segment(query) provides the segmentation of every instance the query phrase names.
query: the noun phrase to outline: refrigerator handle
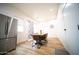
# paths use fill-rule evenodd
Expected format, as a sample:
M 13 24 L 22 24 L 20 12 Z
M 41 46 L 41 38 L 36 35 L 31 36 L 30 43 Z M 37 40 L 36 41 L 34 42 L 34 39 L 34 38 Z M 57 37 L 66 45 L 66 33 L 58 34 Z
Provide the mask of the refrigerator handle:
M 8 30 L 9 24 L 7 19 L 7 26 L 6 24 L 7 28 L 6 32 L 8 35 Z
M 5 23 L 5 29 L 4 32 L 6 36 L 6 21 Z
M 5 24 L 5 33 L 7 36 L 8 32 L 8 20 Z
M 7 30 L 7 25 L 6 27 L 7 24 L 5 22 L 5 34 L 8 35 L 6 34 Z

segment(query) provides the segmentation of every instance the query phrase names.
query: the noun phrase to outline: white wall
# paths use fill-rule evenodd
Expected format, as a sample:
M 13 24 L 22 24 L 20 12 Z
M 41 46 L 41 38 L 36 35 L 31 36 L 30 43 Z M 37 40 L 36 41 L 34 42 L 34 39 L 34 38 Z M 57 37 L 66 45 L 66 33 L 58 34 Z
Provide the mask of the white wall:
M 62 4 L 59 9 L 58 17 L 59 16 L 57 19 L 58 25 L 57 26 L 59 30 L 58 29 L 58 34 L 61 41 L 64 45 L 67 50 L 68 50 L 70 54 L 79 54 L 79 50 L 78 52 L 79 48 L 79 44 L 78 46 L 79 40 L 79 31 L 77 27 L 78 24 L 79 26 L 79 4 L 70 4 L 72 5 L 69 4 L 68 3 L 63 11 L 63 15 L 62 13 L 62 9 L 64 5 L 65 4 Z M 65 28 L 68 30 L 64 31 L 64 29 Z M 61 18 L 60 16 L 61 14 Z
M 67 46 L 67 42 L 64 40 L 66 40 L 65 37 L 66 39 L 65 34 L 64 27 L 65 29 L 65 24 L 62 12 L 64 7 L 64 4 L 61 4 L 59 8 L 57 18 L 56 23 L 57 21 L 57 27 L 56 25 L 57 29 L 57 33 L 60 40 L 62 42 L 65 47 L 65 48 L 69 48 Z

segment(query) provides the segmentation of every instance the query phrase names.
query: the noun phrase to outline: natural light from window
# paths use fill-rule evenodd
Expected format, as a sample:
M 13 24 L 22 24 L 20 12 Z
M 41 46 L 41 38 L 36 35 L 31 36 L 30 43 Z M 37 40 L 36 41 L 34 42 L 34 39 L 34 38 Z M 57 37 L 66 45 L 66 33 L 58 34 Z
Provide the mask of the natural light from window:
M 22 20 L 18 20 L 17 31 L 19 32 L 23 32 L 24 30 L 23 21 Z

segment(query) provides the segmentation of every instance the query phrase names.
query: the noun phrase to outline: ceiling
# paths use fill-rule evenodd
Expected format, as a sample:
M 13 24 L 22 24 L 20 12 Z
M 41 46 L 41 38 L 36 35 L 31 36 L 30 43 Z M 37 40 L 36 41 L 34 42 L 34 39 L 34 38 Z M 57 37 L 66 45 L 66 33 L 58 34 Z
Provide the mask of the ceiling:
M 18 9 L 19 10 L 20 10 L 25 13 L 25 15 L 31 18 L 36 21 L 41 21 L 39 22 L 43 21 L 41 22 L 46 21 L 55 20 L 58 12 L 59 3 L 13 3 L 12 5 Z
M 30 19 L 37 21 L 37 22 L 41 22 L 45 21 L 43 22 L 47 21 L 56 20 L 57 15 L 59 6 L 59 3 L 11 3 L 9 4 L 5 3 L 7 4 L 4 3 L 2 4 L 0 4 L 0 5 L 2 9 L 3 10 L 8 11 L 9 9 L 9 13 L 11 11 L 12 13 L 17 13 L 14 15 L 18 14 L 18 12 L 22 14 L 26 17 L 32 18 Z M 14 12 L 13 11 L 15 9 L 17 10 Z M 6 7 L 3 7 L 4 6 Z M 12 8 L 13 9 L 11 9 L 11 8 Z

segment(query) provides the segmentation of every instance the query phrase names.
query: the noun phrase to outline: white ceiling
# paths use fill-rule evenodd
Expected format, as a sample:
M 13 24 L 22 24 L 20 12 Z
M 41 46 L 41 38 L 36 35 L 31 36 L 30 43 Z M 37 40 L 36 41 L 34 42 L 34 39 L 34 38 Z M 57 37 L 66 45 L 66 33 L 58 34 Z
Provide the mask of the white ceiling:
M 59 4 L 57 3 L 13 3 L 12 5 L 18 9 L 19 10 L 25 13 L 25 15 L 31 18 L 36 21 L 46 21 L 55 20 L 57 15 Z
M 43 22 L 44 21 L 56 20 L 57 14 L 58 12 L 59 3 L 10 3 L 9 5 L 8 3 L 2 3 L 2 4 L 0 4 L 0 10 L 4 11 L 3 10 L 9 13 L 11 12 L 13 15 L 15 15 L 15 16 L 18 15 L 18 16 L 22 16 L 22 17 L 27 18 L 28 17 L 31 18 L 32 20 L 38 21 L 38 22 L 40 21 L 40 22 Z M 22 15 L 21 15 L 22 14 Z M 24 15 L 24 16 L 23 16 Z

